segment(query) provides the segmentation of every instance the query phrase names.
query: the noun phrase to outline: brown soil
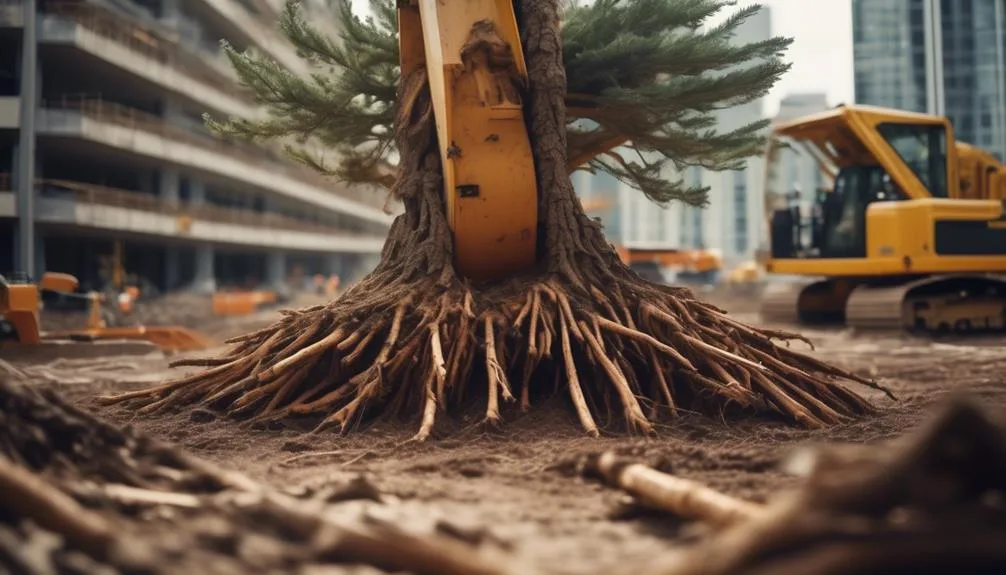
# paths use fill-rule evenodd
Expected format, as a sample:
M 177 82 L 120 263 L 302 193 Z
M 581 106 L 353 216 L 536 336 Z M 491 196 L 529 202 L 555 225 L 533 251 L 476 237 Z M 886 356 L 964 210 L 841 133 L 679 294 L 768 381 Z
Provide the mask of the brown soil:
M 528 415 L 509 413 L 502 431 L 489 434 L 478 426 L 482 412 L 455 421 L 451 434 L 420 444 L 405 442 L 414 434 L 418 422 L 380 422 L 347 437 L 329 433 L 305 435 L 310 426 L 255 431 L 202 410 L 142 417 L 122 406 L 99 408 L 93 399 L 96 393 L 133 388 L 167 377 L 165 358 L 132 358 L 89 368 L 87 362 L 66 362 L 26 370 L 39 379 L 64 382 L 59 386 L 66 397 L 116 423 L 129 424 L 155 437 L 183 445 L 195 454 L 277 487 L 337 485 L 366 474 L 381 491 L 403 500 L 390 511 L 400 517 L 444 517 L 454 524 L 485 528 L 523 558 L 554 573 L 600 573 L 648 558 L 679 540 L 678 526 L 664 518 L 624 511 L 620 493 L 571 474 L 569 462 L 578 454 L 613 449 L 703 482 L 732 495 L 760 500 L 773 490 L 795 482 L 774 467 L 793 447 L 806 442 L 871 442 L 895 437 L 918 425 L 941 399 L 958 392 L 974 396 L 991 413 L 1002 413 L 1006 407 L 1006 390 L 1001 367 L 1006 359 L 1005 337 L 935 342 L 899 335 L 860 335 L 837 329 L 804 332 L 818 345 L 815 355 L 858 373 L 876 376 L 899 397 L 896 402 L 877 394 L 869 396 L 881 409 L 879 416 L 821 431 L 805 431 L 769 420 L 728 423 L 689 416 L 659 427 L 657 438 L 606 437 L 593 439 L 584 436 L 566 397 L 561 395 L 535 406 Z M 729 295 L 710 294 L 717 304 L 732 307 Z M 757 316 L 741 312 L 737 319 L 757 323 Z M 748 308 L 747 298 L 731 300 Z M 252 329 L 251 322 L 244 321 L 240 329 Z

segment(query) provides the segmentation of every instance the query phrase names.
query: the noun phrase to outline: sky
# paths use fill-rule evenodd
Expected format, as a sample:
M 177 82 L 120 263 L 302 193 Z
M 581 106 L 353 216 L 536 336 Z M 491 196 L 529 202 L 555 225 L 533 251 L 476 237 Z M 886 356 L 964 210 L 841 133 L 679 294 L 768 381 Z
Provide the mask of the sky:
M 854 98 L 851 16 L 851 0 L 738 0 L 738 5 L 762 4 L 771 8 L 773 35 L 792 37 L 793 41 L 785 57 L 793 64 L 790 70 L 774 87 L 766 99 L 764 113 L 769 117 L 774 116 L 778 109 L 780 99 L 788 94 L 800 92 L 826 92 L 830 104 L 852 103 Z M 367 0 L 352 0 L 356 13 L 366 13 Z
M 763 4 L 771 9 L 773 35 L 791 37 L 793 41 L 786 55 L 792 66 L 788 73 L 774 86 L 765 103 L 765 113 L 771 117 L 777 112 L 779 100 L 787 94 L 801 92 L 825 92 L 831 105 L 853 102 L 854 95 L 851 0 L 739 0 L 738 5 Z

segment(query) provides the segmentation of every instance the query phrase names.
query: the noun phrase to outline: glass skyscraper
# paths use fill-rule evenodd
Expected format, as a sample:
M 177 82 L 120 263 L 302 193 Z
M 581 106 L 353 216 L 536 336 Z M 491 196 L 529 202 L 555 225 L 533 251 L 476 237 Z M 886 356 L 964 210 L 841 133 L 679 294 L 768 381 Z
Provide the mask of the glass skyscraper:
M 957 138 L 979 146 L 998 156 L 1000 160 L 1006 159 L 1006 78 L 1004 72 L 1004 53 L 1006 0 L 852 0 L 856 102 L 865 104 L 947 115 L 953 123 Z

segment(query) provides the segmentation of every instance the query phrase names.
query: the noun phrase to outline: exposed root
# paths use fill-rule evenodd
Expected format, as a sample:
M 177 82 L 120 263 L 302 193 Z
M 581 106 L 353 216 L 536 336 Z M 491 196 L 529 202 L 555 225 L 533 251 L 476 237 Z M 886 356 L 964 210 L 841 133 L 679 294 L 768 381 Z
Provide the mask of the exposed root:
M 474 390 L 486 388 L 485 417 L 488 424 L 501 421 L 505 404 L 517 400 L 510 381 L 520 382 L 520 407 L 527 409 L 535 397 L 548 393 L 556 376 L 561 380 L 583 429 L 591 435 L 599 434 L 598 420 L 617 402 L 629 429 L 648 434 L 664 412 L 673 416 L 681 408 L 713 415 L 734 404 L 741 413 L 775 413 L 806 427 L 823 427 L 869 412 L 870 404 L 838 382 L 863 379 L 773 343 L 767 333 L 735 322 L 680 293 L 673 299 L 642 280 L 628 281 L 608 292 L 604 300 L 576 295 L 552 277 L 519 292 L 514 285 L 476 291 L 458 284 L 446 288 L 429 282 L 405 299 L 384 300 L 381 305 L 353 305 L 348 297 L 311 312 L 288 316 L 244 343 L 251 351 L 228 362 L 145 391 L 135 391 L 104 399 L 110 402 L 137 400 L 145 411 L 192 403 L 206 404 L 255 422 L 280 420 L 294 415 L 321 416 L 316 432 L 335 425 L 344 432 L 369 414 L 420 415 L 416 440 L 425 440 L 433 431 L 439 411 L 468 402 Z M 393 284 L 378 291 L 401 293 L 407 288 Z

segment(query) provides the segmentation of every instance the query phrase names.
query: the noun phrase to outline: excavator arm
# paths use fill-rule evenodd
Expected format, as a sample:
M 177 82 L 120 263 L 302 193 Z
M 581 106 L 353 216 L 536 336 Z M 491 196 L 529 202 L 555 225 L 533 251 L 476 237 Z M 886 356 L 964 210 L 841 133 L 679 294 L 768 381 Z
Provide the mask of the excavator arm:
M 512 0 L 466 0 L 462 2 L 434 0 L 400 0 L 398 5 L 401 76 L 405 78 L 424 67 L 429 83 L 443 172 L 444 198 L 455 250 L 456 266 L 463 275 L 477 282 L 503 278 L 531 268 L 536 260 L 538 196 L 534 163 L 524 115 L 521 84 L 526 84 L 527 74 Z

